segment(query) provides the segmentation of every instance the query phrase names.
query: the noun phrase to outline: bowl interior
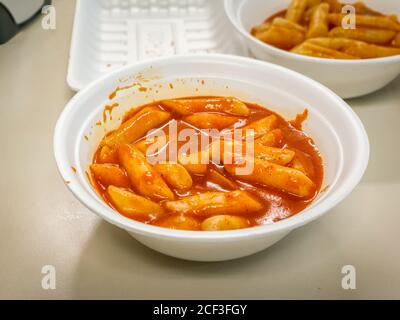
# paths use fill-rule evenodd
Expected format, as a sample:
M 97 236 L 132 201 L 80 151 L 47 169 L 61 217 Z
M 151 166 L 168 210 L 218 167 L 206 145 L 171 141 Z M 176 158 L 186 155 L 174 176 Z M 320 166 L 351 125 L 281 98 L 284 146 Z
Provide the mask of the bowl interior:
M 287 8 L 291 2 L 291 0 L 271 0 L 267 1 L 261 0 L 230 0 L 230 5 L 236 12 L 236 16 L 240 26 L 248 32 L 256 25 L 262 23 L 267 18 L 276 13 Z M 364 3 L 371 8 L 383 13 L 390 14 L 394 14 L 399 13 L 400 9 L 398 0 L 363 0 Z M 340 2 L 350 4 L 356 2 L 358 0 L 340 0 Z
M 92 160 L 94 152 L 104 134 L 118 126 L 124 113 L 131 108 L 161 99 L 191 96 L 211 95 L 234 96 L 245 101 L 259 104 L 277 112 L 287 119 L 292 119 L 306 108 L 309 110 L 309 116 L 304 125 L 304 131 L 312 137 L 323 158 L 325 171 L 323 187 L 327 187 L 325 192 L 321 193 L 311 206 L 296 216 L 266 227 L 272 230 L 279 224 L 304 222 L 309 218 L 318 216 L 342 199 L 358 182 L 365 168 L 368 157 L 368 141 L 360 121 L 351 109 L 337 96 L 321 85 L 301 75 L 278 66 L 254 60 L 237 57 L 218 55 L 163 58 L 130 66 L 100 79 L 76 95 L 70 102 L 59 119 L 56 129 L 54 144 L 56 159 L 61 173 L 68 186 L 83 203 L 106 219 L 130 231 L 139 229 L 149 231 L 162 228 L 153 227 L 125 218 L 108 207 L 91 187 L 86 172 Z M 113 99 L 109 100 L 109 95 L 117 87 L 124 87 L 134 84 L 131 88 L 119 91 Z M 105 106 L 119 103 L 111 112 L 105 110 Z M 181 232 L 190 233 L 190 231 L 167 231 L 171 233 Z M 238 230 L 233 232 L 245 232 Z

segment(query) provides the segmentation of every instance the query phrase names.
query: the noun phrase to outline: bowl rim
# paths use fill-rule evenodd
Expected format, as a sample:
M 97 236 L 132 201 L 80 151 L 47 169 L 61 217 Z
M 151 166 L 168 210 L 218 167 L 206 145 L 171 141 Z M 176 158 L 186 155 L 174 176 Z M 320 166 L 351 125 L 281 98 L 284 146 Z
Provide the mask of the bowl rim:
M 238 20 L 237 15 L 236 17 L 232 16 L 231 12 L 233 11 L 232 5 L 234 0 L 224 0 L 224 8 L 226 15 L 233 26 L 241 35 L 245 37 L 247 41 L 251 41 L 252 43 L 265 51 L 290 59 L 296 60 L 300 62 L 313 62 L 324 63 L 330 65 L 365 65 L 377 63 L 388 63 L 400 61 L 400 55 L 384 57 L 364 59 L 344 60 L 346 59 L 332 59 L 315 57 L 303 55 L 296 53 L 291 52 L 281 49 L 277 48 L 273 46 L 263 42 L 250 34 L 241 24 Z M 241 8 L 246 0 L 242 0 L 237 9 Z
M 150 225 L 125 217 L 104 204 L 101 206 L 97 199 L 86 192 L 84 186 L 80 182 L 65 184 L 81 203 L 107 221 L 129 232 L 157 238 L 167 239 L 201 241 L 238 239 L 252 237 L 259 237 L 277 232 L 288 232 L 314 220 L 326 213 L 350 194 L 360 181 L 368 165 L 370 150 L 368 137 L 362 122 L 349 105 L 331 90 L 319 83 L 299 73 L 284 67 L 270 63 L 249 58 L 223 54 L 191 54 L 156 58 L 134 63 L 118 69 L 106 74 L 92 82 L 70 99 L 60 115 L 56 123 L 53 140 L 54 154 L 58 170 L 64 181 L 71 177 L 71 167 L 64 155 L 66 146 L 64 140 L 68 133 L 66 123 L 73 121 L 69 116 L 79 102 L 94 93 L 101 84 L 109 79 L 118 78 L 127 73 L 135 72 L 157 64 L 180 63 L 185 60 L 202 62 L 207 61 L 222 63 L 228 62 L 258 67 L 259 71 L 265 68 L 275 69 L 312 86 L 317 90 L 335 100 L 337 105 L 353 124 L 354 132 L 360 147 L 360 152 L 356 155 L 358 162 L 341 187 L 331 195 L 326 197 L 313 207 L 309 207 L 298 214 L 274 223 L 237 230 L 221 231 L 195 231 L 177 230 L 154 226 Z M 73 148 L 77 147 L 75 141 Z M 87 119 L 82 119 L 83 124 Z

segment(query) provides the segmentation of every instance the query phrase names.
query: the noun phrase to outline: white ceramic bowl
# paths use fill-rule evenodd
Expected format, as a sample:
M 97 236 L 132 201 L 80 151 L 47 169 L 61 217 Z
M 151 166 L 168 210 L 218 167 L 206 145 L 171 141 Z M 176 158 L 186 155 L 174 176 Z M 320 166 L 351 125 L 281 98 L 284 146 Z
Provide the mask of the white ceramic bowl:
M 343 100 L 324 86 L 298 73 L 279 66 L 251 59 L 225 55 L 197 55 L 162 58 L 138 63 L 104 76 L 83 89 L 71 99 L 60 116 L 55 129 L 54 142 L 55 157 L 60 172 L 68 187 L 83 204 L 106 220 L 129 232 L 133 237 L 148 247 L 168 255 L 189 260 L 206 261 L 228 260 L 252 254 L 267 248 L 285 236 L 292 230 L 318 218 L 345 198 L 359 182 L 367 166 L 369 155 L 369 145 L 367 135 L 359 118 Z M 126 218 L 106 205 L 91 186 L 85 173 L 91 162 L 93 154 L 105 131 L 117 127 L 124 112 L 132 107 L 160 99 L 198 95 L 216 95 L 233 96 L 268 107 L 287 118 L 294 118 L 296 114 L 308 107 L 309 115 L 303 129 L 312 137 L 321 152 L 324 161 L 325 175 L 323 186 L 329 186 L 306 210 L 292 217 L 273 224 L 240 230 L 217 232 L 204 232 L 172 230 L 148 225 Z M 131 89 L 122 91 L 115 99 L 121 105 L 113 110 L 112 119 L 107 120 L 105 127 L 95 124 L 103 119 L 104 105 L 111 104 L 107 96 L 118 86 L 124 86 L 137 80 L 148 88 L 147 93 L 135 86 Z
M 225 10 L 233 26 L 244 40 L 253 55 L 259 59 L 276 63 L 309 76 L 327 86 L 343 98 L 350 98 L 364 95 L 375 91 L 385 86 L 400 74 L 400 55 L 382 58 L 359 60 L 340 60 L 316 58 L 292 53 L 276 48 L 257 39 L 250 34 L 251 28 L 262 22 L 268 17 L 288 7 L 291 0 L 225 0 Z M 372 8 L 384 13 L 400 13 L 399 0 L 363 0 L 366 4 Z M 345 1 L 349 3 L 356 1 Z

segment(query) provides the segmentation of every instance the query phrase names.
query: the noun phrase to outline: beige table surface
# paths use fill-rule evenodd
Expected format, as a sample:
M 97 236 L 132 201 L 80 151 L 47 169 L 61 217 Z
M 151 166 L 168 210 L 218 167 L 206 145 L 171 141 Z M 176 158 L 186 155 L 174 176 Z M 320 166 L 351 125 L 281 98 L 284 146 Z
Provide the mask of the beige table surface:
M 275 298 L 400 298 L 400 144 L 400 77 L 378 93 L 348 101 L 363 121 L 369 134 L 372 151 L 369 168 L 360 185 L 343 203 L 322 218 L 296 231 L 266 251 L 244 259 L 221 263 L 197 263 L 177 260 L 157 253 L 136 242 L 125 232 L 103 221 L 79 203 L 68 190 L 58 174 L 53 156 L 52 139 L 55 122 L 66 103 L 74 94 L 67 86 L 66 75 L 74 6 L 73 0 L 54 1 L 57 12 L 57 29 L 52 31 L 43 30 L 39 19 L 5 45 L 0 46 L 0 219 L 0 298 L 38 298 L 42 299 L 79 298 L 187 299 L 192 298 L 258 299 Z M 341 267 L 350 264 L 357 268 L 357 290 L 343 290 L 341 286 Z M 44 290 L 41 286 L 43 265 L 54 265 L 56 269 L 56 290 Z

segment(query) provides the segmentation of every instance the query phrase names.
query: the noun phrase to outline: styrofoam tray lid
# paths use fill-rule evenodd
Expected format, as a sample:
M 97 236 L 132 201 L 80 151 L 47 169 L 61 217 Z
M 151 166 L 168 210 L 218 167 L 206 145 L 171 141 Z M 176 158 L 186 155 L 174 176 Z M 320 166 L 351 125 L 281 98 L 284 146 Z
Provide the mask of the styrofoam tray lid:
M 74 90 L 79 90 L 98 77 L 110 71 L 136 61 L 162 56 L 190 53 L 223 53 L 241 55 L 247 55 L 247 50 L 239 38 L 235 35 L 225 14 L 223 6 L 223 0 L 77 0 L 73 29 L 67 80 L 70 87 Z

